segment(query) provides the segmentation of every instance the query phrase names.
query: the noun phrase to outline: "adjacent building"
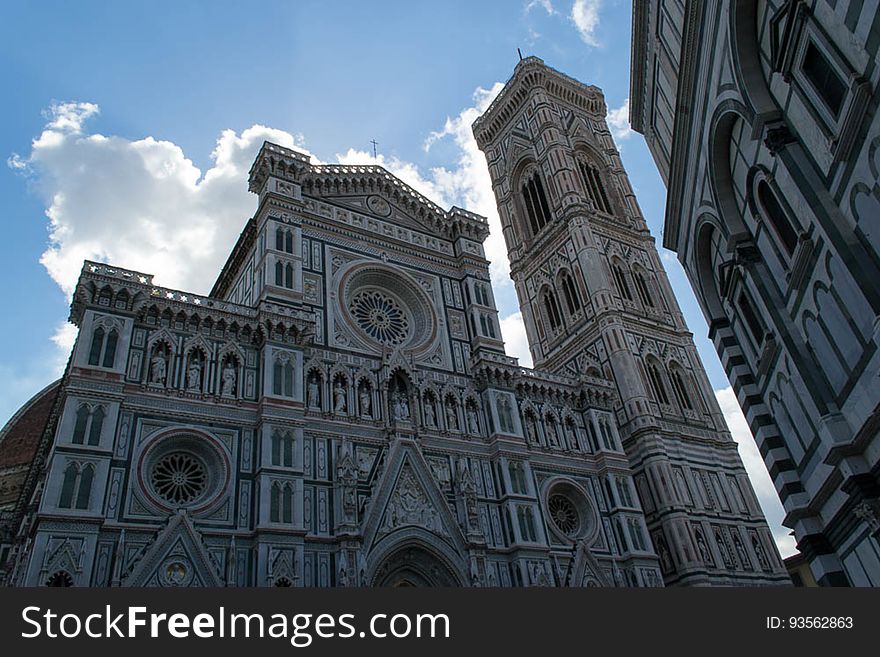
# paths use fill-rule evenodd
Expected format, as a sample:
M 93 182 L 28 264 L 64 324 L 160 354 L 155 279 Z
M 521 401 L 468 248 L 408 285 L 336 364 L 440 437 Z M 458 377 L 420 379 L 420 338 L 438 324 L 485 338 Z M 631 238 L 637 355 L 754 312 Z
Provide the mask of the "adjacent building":
M 727 0 L 719 1 L 653 0 L 633 3 L 631 123 L 645 138 L 668 188 L 663 246 L 676 251 L 696 292 L 718 352 L 750 425 L 786 511 L 786 520 L 819 585 L 880 585 L 880 439 L 878 324 L 880 305 L 880 127 L 877 117 L 880 15 L 876 2 L 836 0 Z

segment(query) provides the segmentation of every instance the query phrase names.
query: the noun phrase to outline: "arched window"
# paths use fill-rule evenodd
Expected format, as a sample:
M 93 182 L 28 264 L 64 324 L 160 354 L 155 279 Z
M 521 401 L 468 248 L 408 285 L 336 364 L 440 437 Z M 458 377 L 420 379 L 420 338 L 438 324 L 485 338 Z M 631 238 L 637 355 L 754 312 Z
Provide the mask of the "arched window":
M 293 254 L 293 235 L 292 231 L 287 230 L 285 237 L 285 248 L 284 250 L 288 253 Z
M 284 267 L 282 261 L 276 261 L 275 266 L 275 286 L 283 286 L 284 280 Z
M 688 387 L 685 380 L 686 375 L 677 363 L 672 363 L 669 368 L 669 376 L 676 399 L 680 406 L 684 409 L 693 410 L 693 406 L 688 391 Z
M 543 302 L 546 315 L 548 321 L 552 332 L 555 332 L 563 326 L 562 318 L 558 302 L 555 293 L 549 289 L 545 289 L 543 296 Z
M 79 473 L 79 469 L 76 463 L 69 463 L 64 472 L 58 506 L 60 508 L 71 508 L 73 504 L 74 493 Z
M 621 296 L 623 298 L 629 301 L 633 301 L 633 297 L 624 272 L 624 266 L 620 260 L 615 258 L 611 263 L 612 273 Z
M 789 256 L 794 253 L 798 240 L 798 235 L 780 201 L 768 183 L 762 179 L 757 185 L 757 194 L 759 202 L 766 219 L 772 227 L 780 242 Z
M 281 465 L 282 453 L 282 440 L 280 435 L 276 432 L 271 435 L 271 461 L 272 465 Z
M 283 451 L 282 465 L 285 467 L 293 467 L 294 438 L 290 434 L 286 434 L 282 439 Z
M 590 163 L 585 162 L 583 159 L 579 159 L 578 164 L 585 186 L 586 191 L 597 210 L 609 215 L 613 214 L 606 191 L 597 167 Z
M 270 491 L 270 522 L 281 522 L 281 485 L 277 482 L 273 482 Z
M 77 444 L 84 444 L 87 426 L 90 414 L 89 407 L 82 403 L 77 410 L 74 430 L 72 438 L 72 443 Z
M 280 251 L 284 251 L 284 230 L 280 226 L 276 228 L 275 239 L 275 246 L 276 250 Z
M 103 328 L 99 326 L 93 331 L 92 340 L 89 353 L 89 365 L 95 366 L 99 366 L 105 336 L 105 332 Z
M 293 521 L 293 499 L 294 497 L 292 484 L 286 483 L 282 491 L 282 500 L 281 521 L 290 525 Z
M 652 391 L 656 400 L 660 403 L 667 405 L 669 404 L 669 400 L 662 377 L 660 370 L 657 364 L 653 359 L 646 362 L 646 368 Z
M 573 279 L 566 271 L 563 271 L 560 276 L 560 283 L 569 313 L 573 314 L 581 308 L 581 303 L 579 295 Z
M 495 329 L 494 322 L 491 316 L 484 313 L 482 313 L 480 317 L 481 327 L 483 330 L 483 334 L 494 339 L 496 337 L 496 333 Z
M 654 308 L 655 304 L 650 291 L 646 278 L 645 272 L 639 267 L 633 267 L 633 277 L 636 289 L 642 304 L 647 307 Z
M 86 465 L 81 471 L 79 484 L 76 499 L 76 509 L 88 509 L 94 473 L 94 466 L 90 465 Z
M 293 268 L 292 264 L 288 263 L 285 266 L 285 285 L 288 289 L 292 289 L 294 287 L 293 276 Z
M 91 425 L 89 430 L 88 445 L 95 446 L 99 445 L 105 417 L 105 413 L 103 407 L 99 406 L 92 412 L 91 419 Z
M 533 235 L 537 235 L 551 220 L 551 214 L 541 178 L 539 173 L 536 171 L 522 184 L 521 191 L 525 209 Z
M 116 351 L 118 340 L 118 333 L 115 329 L 111 329 L 107 336 L 106 345 L 105 344 L 102 366 L 106 368 L 112 368 L 114 365 Z

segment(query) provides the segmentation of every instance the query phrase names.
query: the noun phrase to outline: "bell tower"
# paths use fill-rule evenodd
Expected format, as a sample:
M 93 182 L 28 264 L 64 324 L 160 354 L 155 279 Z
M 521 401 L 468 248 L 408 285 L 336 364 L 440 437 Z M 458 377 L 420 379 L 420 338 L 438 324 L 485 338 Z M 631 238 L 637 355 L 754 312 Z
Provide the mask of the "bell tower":
M 472 127 L 479 147 L 486 155 L 511 264 L 511 271 L 536 369 L 569 376 L 613 381 L 618 393 L 617 417 L 620 432 L 667 584 L 718 584 L 732 581 L 727 570 L 751 571 L 755 584 L 767 577 L 781 581 L 782 565 L 747 476 L 703 368 L 606 123 L 606 106 L 601 89 L 583 84 L 530 57 L 521 61 L 499 96 Z

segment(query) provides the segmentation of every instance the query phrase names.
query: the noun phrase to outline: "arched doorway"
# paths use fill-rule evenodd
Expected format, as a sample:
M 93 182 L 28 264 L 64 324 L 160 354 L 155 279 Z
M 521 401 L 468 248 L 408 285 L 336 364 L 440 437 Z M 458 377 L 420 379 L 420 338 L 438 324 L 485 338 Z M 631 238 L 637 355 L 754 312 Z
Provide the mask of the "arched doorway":
M 376 570 L 373 579 L 373 586 L 384 587 L 459 587 L 461 583 L 451 567 L 446 564 L 443 559 L 424 547 L 413 545 L 408 545 L 394 552 L 383 561 Z

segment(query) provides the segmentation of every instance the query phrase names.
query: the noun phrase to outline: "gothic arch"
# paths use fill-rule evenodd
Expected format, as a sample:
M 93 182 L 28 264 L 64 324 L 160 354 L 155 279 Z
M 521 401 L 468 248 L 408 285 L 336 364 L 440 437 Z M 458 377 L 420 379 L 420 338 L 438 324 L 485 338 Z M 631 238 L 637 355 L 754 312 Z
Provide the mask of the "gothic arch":
M 413 527 L 406 530 L 408 535 L 389 542 L 385 545 L 380 544 L 375 547 L 367 559 L 366 581 L 371 586 L 409 586 L 458 587 L 466 585 L 468 578 L 464 567 L 459 556 L 442 542 L 438 542 L 430 533 L 420 528 Z
M 747 108 L 738 101 L 728 100 L 719 105 L 710 121 L 709 136 L 709 158 L 708 156 L 710 186 L 721 221 L 725 226 L 732 241 L 751 240 L 751 234 L 744 222 L 733 190 L 734 186 L 730 166 L 731 142 L 733 131 L 738 119 L 743 122 L 746 129 L 751 129 Z
M 695 241 L 696 247 L 692 252 L 693 266 L 697 279 L 697 287 L 707 313 L 709 322 L 726 319 L 721 293 L 721 282 L 718 277 L 717 265 L 716 260 L 724 258 L 724 251 L 720 248 L 721 244 L 727 244 L 720 227 L 717 222 L 716 218 L 709 215 L 703 215 L 698 222 L 695 231 L 696 237 Z
M 761 45 L 758 41 L 757 22 L 759 0 L 731 0 L 728 25 L 733 63 L 732 67 L 736 74 L 743 99 L 748 106 L 749 112 L 759 123 L 765 123 L 779 115 L 780 111 L 770 91 L 769 82 L 760 61 L 760 51 Z

